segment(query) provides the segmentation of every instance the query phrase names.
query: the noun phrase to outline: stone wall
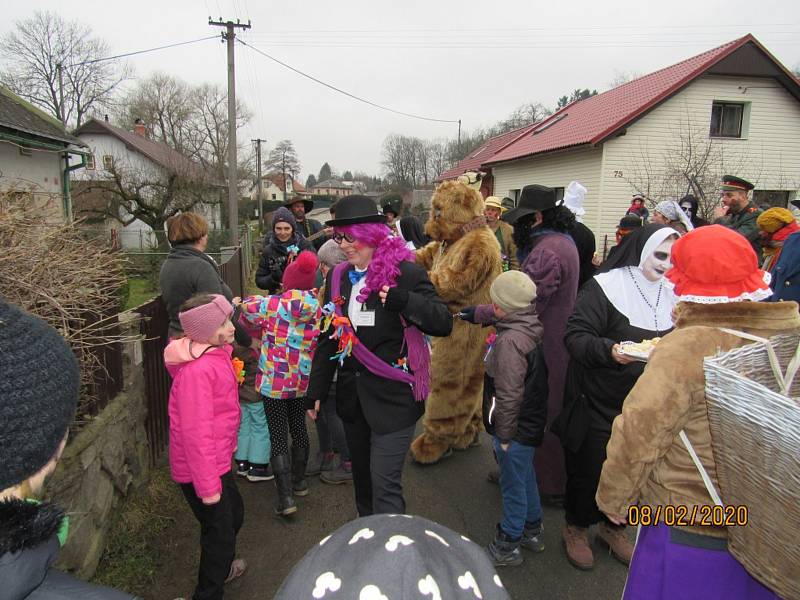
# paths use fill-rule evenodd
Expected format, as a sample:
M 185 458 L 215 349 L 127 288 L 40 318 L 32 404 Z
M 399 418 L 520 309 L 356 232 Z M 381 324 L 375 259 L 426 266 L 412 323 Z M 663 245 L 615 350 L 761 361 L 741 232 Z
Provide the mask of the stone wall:
M 73 572 L 82 579 L 88 579 L 93 575 L 105 549 L 108 533 L 117 507 L 129 493 L 147 483 L 150 469 L 149 447 L 145 428 L 146 408 L 140 342 L 125 343 L 124 376 L 124 389 L 87 425 L 69 442 L 54 474 L 48 481 L 46 487 L 47 497 L 63 508 L 69 516 L 70 524 L 68 541 L 62 550 L 57 564 L 59 568 Z M 138 325 L 129 320 L 126 325 L 129 332 L 138 331 Z M 126 313 L 125 320 L 133 318 Z

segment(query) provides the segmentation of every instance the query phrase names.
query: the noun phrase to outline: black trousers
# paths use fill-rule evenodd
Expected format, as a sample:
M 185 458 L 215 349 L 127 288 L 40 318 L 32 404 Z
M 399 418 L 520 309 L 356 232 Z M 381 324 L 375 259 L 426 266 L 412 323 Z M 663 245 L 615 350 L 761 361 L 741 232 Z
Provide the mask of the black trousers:
M 415 430 L 415 424 L 389 434 L 378 434 L 372 431 L 362 414 L 353 422 L 343 421 L 347 442 L 351 457 L 355 496 L 358 513 L 361 517 L 376 514 L 405 514 L 405 504 L 402 487 L 402 471 Z
M 201 526 L 200 544 L 201 552 L 197 586 L 193 595 L 193 600 L 217 600 L 223 598 L 224 581 L 229 574 L 231 565 L 235 555 L 236 536 L 243 523 L 244 513 L 244 506 L 231 471 L 221 477 L 222 489 L 220 501 L 213 505 L 205 505 L 196 494 L 192 484 L 180 484 L 181 489 L 191 509 Z
M 568 524 L 580 527 L 587 527 L 607 519 L 599 509 L 596 503 L 595 498 L 603 464 L 607 458 L 606 449 L 610 436 L 608 432 L 590 426 L 581 446 L 577 452 L 573 452 L 565 448 L 567 479 L 565 503 L 566 519 Z

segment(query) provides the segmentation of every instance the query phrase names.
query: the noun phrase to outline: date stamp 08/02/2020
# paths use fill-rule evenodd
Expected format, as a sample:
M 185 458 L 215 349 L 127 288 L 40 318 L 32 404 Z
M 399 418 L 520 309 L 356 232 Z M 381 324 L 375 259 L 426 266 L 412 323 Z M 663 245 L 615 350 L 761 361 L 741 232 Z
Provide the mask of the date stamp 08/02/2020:
M 730 505 L 726 506 L 714 505 L 658 505 L 654 506 L 646 505 L 632 505 L 628 509 L 627 519 L 630 526 L 655 526 L 661 523 L 671 527 L 676 526 L 712 526 L 716 527 L 735 526 L 746 526 L 748 522 L 748 507 L 744 505 Z

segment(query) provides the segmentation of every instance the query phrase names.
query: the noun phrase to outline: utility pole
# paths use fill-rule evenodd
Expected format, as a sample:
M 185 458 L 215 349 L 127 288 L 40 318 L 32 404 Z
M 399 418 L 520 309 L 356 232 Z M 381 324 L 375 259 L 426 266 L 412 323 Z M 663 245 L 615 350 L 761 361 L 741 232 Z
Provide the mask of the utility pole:
M 263 233 L 264 226 L 263 215 L 262 188 L 262 178 L 261 169 L 262 165 L 261 160 L 261 143 L 266 141 L 259 138 L 258 139 L 250 140 L 256 144 L 257 168 L 257 188 L 258 200 L 259 222 L 259 234 Z
M 232 246 L 239 246 L 238 217 L 238 187 L 237 164 L 236 131 L 235 73 L 235 59 L 234 48 L 236 28 L 247 29 L 251 28 L 250 21 L 246 24 L 230 21 L 223 22 L 221 16 L 218 21 L 213 21 L 209 16 L 208 25 L 225 27 L 226 31 L 222 34 L 222 38 L 227 42 L 228 92 L 228 157 L 229 225 L 231 233 L 230 242 Z
M 460 118 L 458 121 L 458 152 L 460 158 L 461 156 L 461 125 L 462 123 Z

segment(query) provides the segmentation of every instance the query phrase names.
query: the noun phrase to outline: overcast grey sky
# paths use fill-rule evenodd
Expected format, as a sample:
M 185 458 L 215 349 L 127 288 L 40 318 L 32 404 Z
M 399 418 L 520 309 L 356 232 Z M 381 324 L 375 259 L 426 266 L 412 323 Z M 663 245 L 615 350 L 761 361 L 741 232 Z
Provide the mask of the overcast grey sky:
M 90 25 L 96 35 L 107 40 L 115 54 L 211 35 L 219 29 L 207 26 L 207 16 L 251 20 L 253 28 L 242 35 L 246 42 L 299 69 L 354 94 L 398 110 L 441 119 L 462 119 L 464 129 L 495 123 L 525 101 L 539 101 L 552 107 L 558 97 L 580 86 L 604 90 L 619 71 L 646 74 L 752 32 L 786 66 L 800 64 L 800 3 L 792 0 L 733 0 L 649 2 L 645 0 L 542 2 L 499 0 L 312 1 L 222 0 L 141 0 L 130 2 L 84 0 L 76 3 L 29 0 L 5 4 L 0 34 L 37 10 L 49 10 Z M 253 120 L 241 137 L 268 139 L 268 147 L 284 137 L 293 140 L 302 164 L 303 180 L 327 161 L 334 169 L 380 173 L 381 142 L 391 132 L 430 138 L 457 136 L 457 125 L 409 119 L 362 104 L 310 81 L 237 44 L 237 95 L 253 112 Z M 226 85 L 226 46 L 215 40 L 129 58 L 139 78 L 160 70 L 194 83 L 208 81 Z

